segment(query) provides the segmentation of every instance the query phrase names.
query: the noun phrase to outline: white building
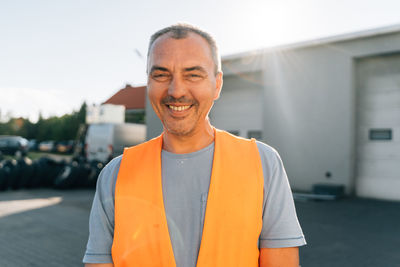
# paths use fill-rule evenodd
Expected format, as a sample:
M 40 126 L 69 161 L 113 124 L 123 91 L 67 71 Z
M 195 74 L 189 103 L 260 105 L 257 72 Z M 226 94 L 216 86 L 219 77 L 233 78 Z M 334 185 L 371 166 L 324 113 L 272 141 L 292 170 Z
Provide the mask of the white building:
M 310 191 L 314 184 L 325 183 L 345 186 L 346 193 L 366 197 L 396 200 L 400 200 L 400 25 L 279 47 L 223 57 L 224 84 L 220 98 L 215 104 L 210 114 L 213 125 L 244 137 L 255 137 L 269 144 L 278 150 L 284 162 L 293 190 Z M 158 135 L 162 128 L 150 105 L 147 105 L 146 115 L 148 130 L 148 138 Z

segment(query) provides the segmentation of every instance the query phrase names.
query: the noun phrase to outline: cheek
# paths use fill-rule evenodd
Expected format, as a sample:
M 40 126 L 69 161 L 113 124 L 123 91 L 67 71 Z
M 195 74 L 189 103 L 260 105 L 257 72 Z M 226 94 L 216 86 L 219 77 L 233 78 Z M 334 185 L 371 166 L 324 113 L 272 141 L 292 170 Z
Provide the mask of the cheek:
M 148 94 L 149 99 L 151 103 L 158 104 L 162 96 L 162 92 L 159 87 L 153 86 L 148 86 L 147 94 Z
M 159 118 L 161 110 L 159 98 L 154 90 L 148 90 L 147 94 L 148 94 L 149 101 L 152 107 L 152 108 Z

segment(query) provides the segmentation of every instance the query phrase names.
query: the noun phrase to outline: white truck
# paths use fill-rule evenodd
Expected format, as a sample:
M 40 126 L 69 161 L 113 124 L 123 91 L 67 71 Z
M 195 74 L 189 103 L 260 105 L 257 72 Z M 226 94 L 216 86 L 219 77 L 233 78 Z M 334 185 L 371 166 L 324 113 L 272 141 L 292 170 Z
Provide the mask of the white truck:
M 146 137 L 146 126 L 142 124 L 126 123 L 95 123 L 89 125 L 86 133 L 85 142 L 86 157 L 89 162 L 94 161 L 105 163 L 109 162 L 113 158 L 122 154 L 125 147 L 133 146 L 144 142 Z

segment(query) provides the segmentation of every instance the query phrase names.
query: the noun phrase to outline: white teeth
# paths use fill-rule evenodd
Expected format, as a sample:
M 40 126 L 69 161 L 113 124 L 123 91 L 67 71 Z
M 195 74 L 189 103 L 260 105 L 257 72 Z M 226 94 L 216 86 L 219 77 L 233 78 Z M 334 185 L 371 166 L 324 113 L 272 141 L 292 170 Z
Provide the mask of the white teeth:
M 189 108 L 190 106 L 191 105 L 183 106 L 177 106 L 169 105 L 169 108 L 175 111 L 183 111 Z

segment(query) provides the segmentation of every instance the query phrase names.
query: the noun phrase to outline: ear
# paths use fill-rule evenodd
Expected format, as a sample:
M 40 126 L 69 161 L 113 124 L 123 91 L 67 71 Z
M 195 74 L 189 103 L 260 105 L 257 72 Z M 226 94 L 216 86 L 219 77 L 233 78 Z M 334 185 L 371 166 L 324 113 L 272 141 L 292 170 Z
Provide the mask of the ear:
M 216 76 L 216 86 L 215 91 L 214 100 L 217 100 L 219 98 L 220 94 L 223 84 L 223 75 L 222 71 L 220 72 L 218 72 Z

